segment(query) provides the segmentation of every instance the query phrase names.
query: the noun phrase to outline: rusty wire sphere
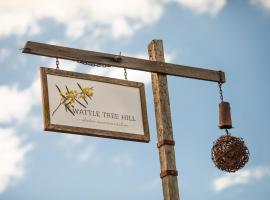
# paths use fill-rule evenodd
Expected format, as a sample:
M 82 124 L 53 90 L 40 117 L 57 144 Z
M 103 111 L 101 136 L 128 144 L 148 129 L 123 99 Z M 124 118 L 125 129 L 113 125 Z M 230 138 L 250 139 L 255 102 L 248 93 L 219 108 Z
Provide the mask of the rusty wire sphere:
M 217 168 L 218 168 L 223 171 L 231 172 L 235 172 L 245 166 L 249 159 L 249 151 L 245 144 L 244 140 L 241 138 L 236 137 L 229 135 L 231 134 L 227 134 L 220 137 L 215 141 L 213 145 L 211 155 L 212 153 L 212 159 Z

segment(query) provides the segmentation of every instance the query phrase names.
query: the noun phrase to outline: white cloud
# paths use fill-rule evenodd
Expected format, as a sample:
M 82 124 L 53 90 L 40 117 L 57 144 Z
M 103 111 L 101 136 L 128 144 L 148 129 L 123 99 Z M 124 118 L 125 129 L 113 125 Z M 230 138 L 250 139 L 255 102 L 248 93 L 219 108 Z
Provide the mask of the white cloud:
M 89 144 L 89 140 L 87 143 L 84 136 L 82 136 L 71 134 L 64 134 L 60 139 L 58 143 L 58 144 L 64 152 L 63 152 L 66 159 L 69 160 L 76 161 L 79 163 L 88 163 L 95 164 L 99 163 L 102 159 L 102 157 L 97 152 L 97 143 L 92 140 Z
M 138 30 L 144 27 L 152 24 L 158 21 L 162 15 L 165 5 L 174 2 L 178 3 L 182 6 L 187 7 L 199 14 L 208 13 L 215 16 L 224 6 L 227 0 L 134 0 L 130 1 L 124 0 L 76 0 L 78 1 L 70 0 L 38 0 L 40 1 L 32 0 L 11 0 L 7 1 L 0 1 L 0 18 L 1 22 L 0 33 L 0 37 L 9 36 L 13 34 L 18 35 L 22 35 L 26 34 L 31 35 L 40 33 L 42 28 L 40 23 L 42 19 L 51 19 L 55 21 L 66 25 L 66 35 L 69 37 L 77 38 L 83 35 L 86 31 L 90 31 L 95 36 L 101 36 L 103 35 L 115 38 L 119 38 L 125 36 L 131 36 Z
M 29 151 L 33 149 L 33 145 L 31 144 L 22 144 L 22 142 L 15 134 L 15 130 L 6 128 L 7 129 L 0 128 L 0 192 L 2 192 L 8 187 L 14 184 L 15 183 L 14 181 L 23 176 L 25 172 L 24 168 L 25 162 L 25 157 Z
M 79 0 L 75 1 L 71 0 L 38 0 L 26 0 L 22 1 L 18 0 L 12 0 L 8 1 L 0 1 L 0 17 L 1 21 L 0 36 L 7 36 L 13 34 L 36 34 L 41 31 L 40 20 L 48 18 L 60 23 L 66 24 L 67 28 L 66 34 L 71 37 L 80 37 L 86 30 L 99 29 L 102 34 L 112 35 L 113 37 L 128 36 L 133 34 L 133 32 L 142 27 L 150 24 L 158 20 L 162 13 L 162 5 L 161 1 L 151 0 L 138 0 L 134 1 L 118 0 Z
M 109 159 L 110 163 L 108 164 L 112 165 L 114 173 L 118 174 L 122 174 L 124 170 L 128 170 L 133 167 L 134 167 L 135 163 L 134 156 L 129 152 L 122 152 L 115 154 L 111 156 L 110 161 Z
M 226 0 L 166 0 L 168 1 L 175 2 L 181 5 L 190 9 L 196 13 L 199 14 L 208 14 L 215 15 L 219 12 L 220 12 L 222 8 L 226 5 Z
M 35 79 L 35 80 L 31 85 L 29 88 L 23 89 L 19 89 L 16 85 L 14 86 L 0 85 L 0 93 L 2 98 L 0 100 L 0 123 L 7 123 L 12 121 L 13 120 L 23 121 L 27 120 L 27 116 L 30 111 L 31 111 L 32 107 L 40 102 L 40 86 L 39 79 Z
M 81 152 L 79 153 L 78 157 L 78 161 L 81 162 L 85 162 L 90 160 L 94 158 L 94 155 L 96 148 L 95 146 L 91 146 L 89 147 L 88 147 Z
M 251 169 L 241 170 L 235 173 L 231 174 L 225 174 L 224 176 L 217 178 L 212 182 L 212 186 L 213 190 L 217 192 L 236 185 L 240 185 L 247 184 L 254 181 L 255 180 L 260 180 L 265 177 L 268 176 L 270 176 L 270 167 L 268 166 L 262 166 Z
M 270 11 L 270 0 L 250 0 L 250 3 L 257 6 L 262 8 L 268 11 Z
M 83 137 L 76 135 L 70 134 L 66 134 L 65 137 L 61 137 L 61 140 L 59 141 L 59 145 L 66 148 L 70 148 L 72 146 L 77 145 L 81 145 L 83 142 Z
M 34 131 L 39 131 L 43 130 L 43 123 L 42 119 L 40 115 L 36 115 L 33 113 L 29 113 L 31 114 L 28 114 L 26 119 L 24 120 L 20 120 L 19 123 L 23 124 L 25 126 L 29 127 Z
M 11 52 L 10 51 L 9 49 L 0 48 L 0 61 L 4 60 L 7 56 L 9 56 Z
M 149 72 L 145 72 L 141 71 L 127 69 L 127 76 L 128 80 L 133 81 L 142 82 L 146 84 L 150 84 L 151 82 L 151 75 Z M 102 71 L 97 70 L 99 69 L 94 69 L 94 71 L 91 70 L 90 73 L 96 73 L 96 75 L 98 75 L 110 77 L 121 79 L 124 79 L 124 69 L 120 68 L 116 68 L 112 67 Z
M 77 67 L 80 64 L 74 61 L 67 60 L 61 59 L 57 60 L 59 61 L 59 69 L 64 70 L 71 71 L 75 71 Z M 49 63 L 48 61 L 48 66 L 43 66 L 45 67 L 56 68 L 56 59 L 52 59 Z
M 124 152 L 126 153 L 122 153 L 112 156 L 112 163 L 118 167 L 128 167 L 133 165 L 134 164 L 134 160 L 133 157 L 130 153 Z

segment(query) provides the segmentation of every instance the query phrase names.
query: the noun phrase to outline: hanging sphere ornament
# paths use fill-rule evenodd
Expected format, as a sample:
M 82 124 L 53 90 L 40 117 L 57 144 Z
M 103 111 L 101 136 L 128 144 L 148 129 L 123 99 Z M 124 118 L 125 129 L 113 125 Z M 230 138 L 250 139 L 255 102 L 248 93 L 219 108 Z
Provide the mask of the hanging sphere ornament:
M 221 103 L 219 105 L 219 129 L 225 129 L 226 134 L 220 137 L 215 141 L 214 140 L 213 146 L 211 152 L 211 156 L 213 161 L 217 168 L 223 171 L 230 172 L 235 172 L 244 167 L 247 162 L 248 162 L 249 158 L 249 151 L 245 144 L 243 138 L 233 137 L 227 130 L 232 128 L 232 123 L 230 110 L 230 106 L 229 102 L 223 101 L 222 80 L 222 73 L 220 70 L 220 82 L 218 83 Z
M 226 129 L 226 134 L 220 137 L 215 141 L 214 141 L 211 154 L 212 155 L 212 159 L 217 168 L 218 168 L 223 171 L 231 172 L 235 172 L 245 166 L 249 159 L 249 151 L 245 144 L 244 140 L 241 138 L 235 137 L 230 135 Z

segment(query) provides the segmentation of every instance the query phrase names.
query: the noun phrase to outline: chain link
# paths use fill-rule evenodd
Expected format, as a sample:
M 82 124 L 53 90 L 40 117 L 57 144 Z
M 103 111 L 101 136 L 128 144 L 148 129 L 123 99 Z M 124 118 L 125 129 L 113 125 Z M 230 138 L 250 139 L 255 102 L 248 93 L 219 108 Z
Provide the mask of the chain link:
M 125 67 L 124 69 L 124 77 L 126 81 L 127 79 L 127 71 Z M 119 57 L 121 60 L 121 52 L 119 52 Z
M 219 88 L 220 99 L 223 103 L 223 94 L 222 87 L 222 83 L 219 82 L 219 84 L 218 82 Z
M 92 67 L 98 67 L 103 68 L 112 67 L 111 65 L 103 64 L 94 63 L 87 61 L 85 61 L 82 59 L 78 61 L 77 62 L 84 65 L 88 65 Z M 124 69 L 124 77 L 126 81 L 127 79 L 127 71 L 125 67 Z M 59 69 L 59 68 L 58 64 L 59 66 L 58 57 L 56 62 L 57 64 L 57 69 Z M 121 52 L 119 52 L 119 58 L 121 58 Z
M 125 67 L 124 69 L 124 75 L 126 81 L 127 79 L 127 71 Z
M 223 97 L 222 84 L 222 71 L 219 71 L 220 81 L 218 83 L 219 89 L 220 99 L 223 103 Z
M 56 69 L 59 70 L 59 61 L 57 57 L 56 60 Z
M 100 64 L 94 63 L 87 61 L 79 60 L 81 61 L 77 61 L 78 63 L 91 66 L 92 67 L 99 67 L 103 68 L 112 67 L 110 65 L 104 64 Z

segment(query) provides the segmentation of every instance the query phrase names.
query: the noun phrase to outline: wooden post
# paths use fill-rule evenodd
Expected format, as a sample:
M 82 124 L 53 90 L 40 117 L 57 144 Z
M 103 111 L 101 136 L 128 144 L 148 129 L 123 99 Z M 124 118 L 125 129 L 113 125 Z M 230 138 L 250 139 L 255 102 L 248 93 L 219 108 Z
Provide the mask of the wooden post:
M 159 149 L 160 165 L 161 171 L 160 176 L 162 180 L 162 183 L 164 200 L 179 200 L 179 193 L 177 177 L 178 174 L 176 168 L 174 145 L 172 126 L 171 117 L 168 88 L 167 83 L 167 77 L 165 74 L 157 73 L 151 73 L 152 81 L 152 86 L 154 99 L 156 120 L 157 133 L 158 143 L 157 145 Z M 162 40 L 154 40 L 149 44 L 148 49 L 149 59 L 153 61 L 165 62 L 164 55 Z

